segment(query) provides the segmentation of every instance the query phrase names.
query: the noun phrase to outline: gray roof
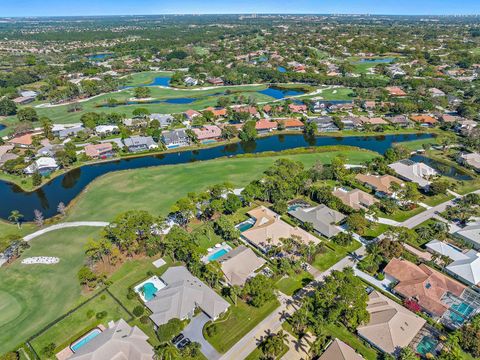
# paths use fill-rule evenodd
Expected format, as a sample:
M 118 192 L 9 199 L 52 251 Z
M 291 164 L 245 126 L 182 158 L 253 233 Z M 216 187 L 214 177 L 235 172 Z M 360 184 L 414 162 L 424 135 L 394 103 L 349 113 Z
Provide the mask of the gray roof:
M 199 279 L 195 277 L 183 266 L 170 267 L 161 277 L 167 286 L 156 293 L 154 298 L 145 304 L 153 312 L 150 317 L 155 324 L 159 325 L 167 323 L 171 319 L 176 318 L 183 319 L 189 317 L 197 306 L 201 308 L 210 318 L 215 319 L 229 308 L 229 303 Z
M 145 136 L 147 137 L 141 136 L 132 136 L 132 137 L 124 139 L 124 142 L 125 146 L 130 147 L 135 147 L 144 146 L 149 147 L 156 144 L 152 137 L 150 136 Z
M 80 132 L 87 130 L 82 126 L 74 126 L 76 127 L 71 127 L 59 130 L 58 133 L 58 137 L 63 138 L 70 136 L 75 135 Z
M 185 131 L 185 129 L 176 129 L 178 130 L 166 131 L 162 133 L 163 141 L 164 141 L 166 145 L 174 143 L 180 143 L 178 142 L 188 141 L 188 136 Z
M 149 115 L 150 120 L 155 120 L 159 121 L 160 125 L 161 128 L 165 128 L 169 126 L 173 121 L 174 119 L 171 115 L 167 114 L 161 114 L 155 113 Z
M 316 207 L 308 208 L 299 208 L 295 210 L 289 212 L 289 214 L 304 223 L 311 223 L 316 231 L 325 236 L 329 238 L 339 233 L 340 230 L 335 224 L 343 220 L 345 216 L 339 212 L 328 207 L 322 204 Z
M 72 355 L 69 359 L 86 360 L 148 360 L 153 359 L 154 353 L 152 346 L 147 342 L 148 338 L 137 326 L 131 327 L 121 318 L 119 321 L 81 347 L 76 353 Z
M 455 232 L 455 235 L 461 236 L 463 238 L 473 243 L 476 248 L 480 247 L 480 223 L 476 223 L 465 227 Z

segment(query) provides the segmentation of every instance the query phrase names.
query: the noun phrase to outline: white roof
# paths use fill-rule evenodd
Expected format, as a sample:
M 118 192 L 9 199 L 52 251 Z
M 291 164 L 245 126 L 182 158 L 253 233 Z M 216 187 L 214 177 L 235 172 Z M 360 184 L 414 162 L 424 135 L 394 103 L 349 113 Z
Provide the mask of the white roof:
M 458 230 L 455 234 L 464 238 L 471 242 L 477 244 L 475 245 L 480 246 L 480 223 L 478 223 L 471 225 L 467 226 L 462 229 Z
M 99 125 L 95 127 L 95 131 L 100 133 L 107 132 L 111 132 L 119 129 L 118 126 L 114 125 Z
M 456 275 L 467 283 L 471 285 L 476 285 L 480 284 L 480 254 L 473 250 L 472 250 L 465 254 L 467 258 L 465 259 L 455 261 L 449 265 L 445 268 L 450 272 Z
M 430 176 L 434 176 L 438 174 L 436 170 L 425 164 L 421 162 L 416 162 L 409 160 L 402 160 L 395 163 L 388 165 L 392 169 L 400 176 L 406 179 L 416 183 L 422 187 L 428 186 L 431 182 L 426 179 Z
M 58 166 L 55 159 L 51 157 L 41 157 L 36 160 L 35 161 L 35 162 L 38 167 L 38 168 L 47 167 L 54 167 Z
M 437 240 L 433 240 L 426 244 L 427 248 L 441 255 L 446 256 L 455 261 L 460 260 L 464 260 L 468 258 L 468 256 L 455 248 L 451 245 L 447 243 Z

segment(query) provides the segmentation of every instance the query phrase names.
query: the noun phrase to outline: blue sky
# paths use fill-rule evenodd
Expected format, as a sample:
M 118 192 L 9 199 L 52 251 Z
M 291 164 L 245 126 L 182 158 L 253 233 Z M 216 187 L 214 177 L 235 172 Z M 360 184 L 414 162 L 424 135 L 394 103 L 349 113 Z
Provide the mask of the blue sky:
M 43 16 L 66 15 L 95 15 L 150 14 L 231 13 L 337 13 L 406 14 L 430 14 L 434 15 L 457 14 L 480 14 L 480 0 L 167 0 L 81 0 L 77 1 L 65 0 L 22 0 L 18 1 L 6 0 L 0 0 L 0 16 Z

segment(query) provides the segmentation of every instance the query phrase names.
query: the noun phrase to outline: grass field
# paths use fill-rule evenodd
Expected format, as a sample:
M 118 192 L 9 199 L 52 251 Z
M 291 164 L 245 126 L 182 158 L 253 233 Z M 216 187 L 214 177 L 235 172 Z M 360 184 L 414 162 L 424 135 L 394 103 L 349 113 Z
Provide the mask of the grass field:
M 347 247 L 343 247 L 331 242 L 328 243 L 328 247 L 326 252 L 322 254 L 317 255 L 315 259 L 312 264 L 315 268 L 321 271 L 325 271 L 335 264 L 343 258 L 349 253 L 353 252 L 358 249 L 361 245 L 358 241 L 354 241 Z
M 60 263 L 53 265 L 22 265 L 19 260 L 7 267 L 0 268 L 0 354 L 10 350 L 43 327 L 63 314 L 85 299 L 81 292 L 81 288 L 77 279 L 77 273 L 84 261 L 84 245 L 88 238 L 99 236 L 100 228 L 77 228 L 54 231 L 32 240 L 30 249 L 26 250 L 22 257 L 37 256 L 56 256 L 60 258 Z
M 135 86 L 146 85 L 152 83 L 155 78 L 158 77 L 168 77 L 172 75 L 174 73 L 170 72 L 160 71 L 159 72 L 155 71 L 147 71 L 145 72 L 141 72 L 132 74 L 125 77 L 125 86 Z
M 232 304 L 225 316 L 215 322 L 217 327 L 217 331 L 215 335 L 211 337 L 206 336 L 206 338 L 216 350 L 223 353 L 229 350 L 233 345 L 280 305 L 277 299 L 268 302 L 261 307 L 257 308 L 249 305 L 238 299 L 236 307 Z
M 193 191 L 201 191 L 214 184 L 226 181 L 233 183 L 237 187 L 241 187 L 258 177 L 276 160 L 280 158 L 288 158 L 301 161 L 308 167 L 314 164 L 317 160 L 328 164 L 334 156 L 341 154 L 347 157 L 349 163 L 361 163 L 375 156 L 376 153 L 350 150 L 345 151 L 266 157 L 258 157 L 223 159 L 187 164 L 147 168 L 111 173 L 96 180 L 88 186 L 84 192 L 77 198 L 69 211 L 68 221 L 87 220 L 111 220 L 120 212 L 132 209 L 143 209 L 159 215 L 167 215 L 171 206 L 180 198 Z
M 418 207 L 412 210 L 408 211 L 398 210 L 394 212 L 391 214 L 387 214 L 379 211 L 377 214 L 379 218 L 384 218 L 393 220 L 399 222 L 403 222 L 412 217 L 426 210 L 423 206 L 419 206 Z
M 150 97 L 159 100 L 164 100 L 178 98 L 199 98 L 191 104 L 174 104 L 168 103 L 148 104 L 124 105 L 113 107 L 97 107 L 104 104 L 110 99 L 114 99 L 119 102 L 123 102 L 134 97 L 134 89 L 126 89 L 116 92 L 101 95 L 80 103 L 82 110 L 73 113 L 69 112 L 69 105 L 63 105 L 45 108 L 35 108 L 40 117 L 47 116 L 55 123 L 73 123 L 78 122 L 83 114 L 87 112 L 109 113 L 113 112 L 122 113 L 127 116 L 131 116 L 134 109 L 139 107 L 146 108 L 152 113 L 177 113 L 185 111 L 189 109 L 201 110 L 207 107 L 216 105 L 219 97 L 224 96 L 224 92 L 229 91 L 232 93 L 228 96 L 232 98 L 238 95 L 242 95 L 255 98 L 257 102 L 270 101 L 274 98 L 258 93 L 257 91 L 266 89 L 266 85 L 247 85 L 243 86 L 227 86 L 219 88 L 213 88 L 205 90 L 197 89 L 189 89 L 183 90 L 154 87 L 149 88 L 151 92 Z M 141 74 L 134 74 L 133 84 L 139 83 L 143 81 L 147 82 L 154 77 L 152 73 Z M 17 122 L 15 117 L 10 117 L 1 122 L 8 126 L 12 126 Z M 27 105 L 32 106 L 40 104 L 40 102 L 35 102 Z
M 43 354 L 43 350 L 48 344 L 53 343 L 56 345 L 55 353 L 59 352 L 83 335 L 95 327 L 101 324 L 106 327 L 111 320 L 116 321 L 122 318 L 127 321 L 130 319 L 130 316 L 106 291 L 81 307 L 71 314 L 64 318 L 39 336 L 34 339 L 31 343 L 37 354 L 43 359 L 48 357 Z M 101 319 L 97 319 L 96 314 L 100 312 L 105 312 L 106 316 Z
M 343 326 L 332 323 L 322 326 L 327 334 L 333 337 L 341 340 L 350 346 L 358 352 L 367 360 L 375 360 L 379 357 L 377 351 L 373 348 L 367 345 L 358 337 L 354 334 L 349 331 Z
M 298 290 L 304 287 L 313 280 L 313 276 L 307 272 L 303 271 L 298 274 L 292 275 L 287 275 L 287 277 L 280 279 L 276 284 L 276 288 L 286 295 L 291 296 Z

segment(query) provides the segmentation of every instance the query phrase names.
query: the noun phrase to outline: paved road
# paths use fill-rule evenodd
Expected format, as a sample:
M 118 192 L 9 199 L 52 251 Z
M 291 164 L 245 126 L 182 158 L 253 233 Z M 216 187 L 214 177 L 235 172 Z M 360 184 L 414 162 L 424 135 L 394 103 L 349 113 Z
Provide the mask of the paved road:
M 258 345 L 264 336 L 271 332 L 276 332 L 281 328 L 281 324 L 285 321 L 286 317 L 296 309 L 296 303 L 292 298 L 280 293 L 279 298 L 281 305 L 241 339 L 228 351 L 219 360 L 234 360 L 246 358 Z M 355 264 L 355 260 L 349 255 L 335 264 L 330 268 L 316 276 L 314 281 L 320 281 L 327 276 L 334 270 L 338 270 L 340 271 L 347 267 L 353 267 Z M 355 252 L 359 255 L 363 255 L 365 252 L 365 248 L 363 245 Z M 308 291 L 308 286 L 304 289 Z
M 207 359 L 212 360 L 218 360 L 222 355 L 216 351 L 211 344 L 206 341 L 203 335 L 202 330 L 204 326 L 210 319 L 206 314 L 202 312 L 191 320 L 187 327 L 182 332 L 186 337 L 195 342 L 200 343 L 201 347 L 201 352 Z
M 414 216 L 401 223 L 400 226 L 406 227 L 410 229 L 414 227 L 435 216 L 437 212 L 442 212 L 446 210 L 447 206 L 452 205 L 453 205 L 453 200 L 451 200 L 425 210 L 421 213 Z
M 66 228 L 77 227 L 104 227 L 108 225 L 108 222 L 92 221 L 84 221 L 82 222 L 66 222 L 53 225 L 43 229 L 37 231 L 31 234 L 27 235 L 22 239 L 25 241 L 29 241 L 48 232 Z

